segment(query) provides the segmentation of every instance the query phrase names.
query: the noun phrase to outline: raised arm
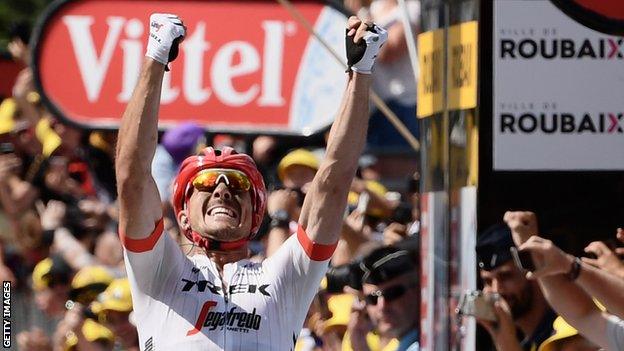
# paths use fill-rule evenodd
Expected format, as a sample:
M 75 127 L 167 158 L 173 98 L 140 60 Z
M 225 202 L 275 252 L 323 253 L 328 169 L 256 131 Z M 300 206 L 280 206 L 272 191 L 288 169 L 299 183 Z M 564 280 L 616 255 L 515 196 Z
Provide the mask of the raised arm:
M 375 57 L 380 47 L 387 38 L 387 32 L 375 26 L 376 33 L 366 30 L 373 27 L 371 23 L 365 24 L 355 17 L 351 17 L 348 23 L 349 35 L 354 35 L 354 43 L 366 42 L 366 51 L 360 53 L 359 58 L 353 58 L 350 54 L 349 44 L 347 50 L 351 62 L 356 62 L 352 66 L 342 104 L 337 118 L 334 122 L 330 132 L 325 158 L 322 162 L 304 202 L 299 221 L 311 240 L 316 243 L 326 245 L 335 244 L 338 240 L 340 232 L 349 189 L 357 167 L 357 162 L 363 148 L 366 136 L 369 112 L 369 91 L 372 79 L 370 74 Z
M 157 130 L 161 88 L 166 65 L 172 59 L 169 55 L 174 40 L 184 36 L 184 28 L 178 17 L 165 15 L 151 15 L 150 20 L 150 37 L 146 56 L 137 85 L 123 115 L 119 132 L 116 154 L 116 173 L 120 212 L 119 216 L 120 232 L 132 239 L 147 237 L 153 230 L 156 222 L 162 217 L 162 211 L 159 194 L 154 180 L 151 175 L 151 165 L 157 143 Z
M 605 348 L 609 347 L 606 330 L 608 314 L 601 312 L 594 303 L 590 294 L 602 302 L 601 297 L 607 297 L 601 291 L 602 284 L 608 284 L 607 280 L 601 280 L 595 273 L 596 269 L 586 270 L 587 266 L 581 267 L 580 275 L 573 277 L 568 276 L 574 260 L 571 256 L 562 251 L 550 241 L 533 235 L 519 248 L 531 251 L 537 269 L 529 276 L 538 280 L 545 297 L 553 309 L 582 334 L 595 343 Z M 588 290 L 586 284 L 596 285 Z M 593 295 L 598 291 L 601 296 Z

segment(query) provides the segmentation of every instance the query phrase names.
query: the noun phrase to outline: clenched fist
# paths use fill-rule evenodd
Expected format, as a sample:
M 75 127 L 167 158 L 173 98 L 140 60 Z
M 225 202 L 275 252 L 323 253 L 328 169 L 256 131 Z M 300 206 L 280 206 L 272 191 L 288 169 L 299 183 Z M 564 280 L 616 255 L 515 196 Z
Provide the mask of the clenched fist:
M 525 242 L 533 235 L 538 235 L 538 228 L 536 215 L 532 212 L 524 211 L 507 211 L 504 216 L 504 222 L 510 227 L 514 242 L 518 246 L 522 245 Z
M 383 28 L 371 22 L 364 22 L 355 16 L 351 16 L 348 21 L 346 37 L 346 46 L 347 62 L 348 68 L 358 73 L 371 74 L 373 65 L 381 47 L 386 41 L 388 37 L 387 31 Z
M 186 35 L 186 29 L 182 21 L 178 16 L 171 14 L 152 14 L 150 17 L 150 30 L 146 56 L 151 58 L 161 63 L 166 66 L 178 56 L 179 45 Z

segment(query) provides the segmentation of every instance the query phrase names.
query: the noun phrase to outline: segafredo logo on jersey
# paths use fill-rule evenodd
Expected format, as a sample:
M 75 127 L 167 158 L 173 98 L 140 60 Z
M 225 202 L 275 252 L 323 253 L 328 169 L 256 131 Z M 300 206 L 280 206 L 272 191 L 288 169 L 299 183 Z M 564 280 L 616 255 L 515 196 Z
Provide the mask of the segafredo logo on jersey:
M 214 301 L 207 301 L 203 305 L 198 318 L 193 328 L 187 332 L 187 336 L 191 336 L 196 334 L 204 328 L 206 328 L 211 331 L 218 329 L 221 330 L 226 329 L 231 331 L 247 333 L 251 330 L 259 330 L 262 322 L 262 317 L 256 313 L 255 307 L 251 312 L 241 310 L 237 307 L 233 307 L 229 310 L 220 312 L 211 310 L 218 303 Z
M 620 38 L 586 38 L 581 40 L 568 38 L 541 38 L 537 39 L 531 38 L 501 38 L 499 42 L 499 48 L 500 58 L 509 60 L 518 59 L 527 59 L 540 58 L 549 60 L 552 59 L 559 59 L 582 60 L 580 59 L 619 60 L 624 59 L 624 39 Z
M 548 112 L 500 113 L 498 126 L 500 134 L 530 134 L 534 133 L 555 134 L 572 134 L 576 135 L 585 134 L 624 134 L 624 112 L 612 113 L 606 112 L 577 114 L 565 112 L 556 112 L 550 111 Z
M 36 75 L 47 101 L 62 115 L 78 123 L 113 127 L 117 125 L 139 77 L 150 27 L 160 31 L 159 23 L 149 23 L 150 13 L 163 8 L 180 16 L 185 22 L 187 33 L 176 62 L 170 65 L 172 72 L 165 74 L 161 98 L 160 121 L 164 123 L 192 120 L 223 130 L 289 130 L 295 124 L 293 110 L 301 101 L 299 89 L 314 88 L 314 82 L 306 82 L 305 88 L 300 81 L 310 77 L 309 67 L 328 67 L 315 73 L 326 85 L 342 87 L 343 75 L 332 76 L 328 74 L 337 63 L 318 58 L 312 59 L 308 53 L 312 40 L 308 32 L 295 21 L 287 11 L 274 1 L 231 1 L 209 2 L 185 1 L 119 1 L 113 7 L 105 0 L 80 0 L 67 2 L 46 18 L 36 33 Z M 344 19 L 343 15 L 323 3 L 305 2 L 297 7 L 310 23 L 343 34 L 341 21 L 331 21 L 337 14 Z M 335 104 L 332 99 L 319 100 L 317 104 Z

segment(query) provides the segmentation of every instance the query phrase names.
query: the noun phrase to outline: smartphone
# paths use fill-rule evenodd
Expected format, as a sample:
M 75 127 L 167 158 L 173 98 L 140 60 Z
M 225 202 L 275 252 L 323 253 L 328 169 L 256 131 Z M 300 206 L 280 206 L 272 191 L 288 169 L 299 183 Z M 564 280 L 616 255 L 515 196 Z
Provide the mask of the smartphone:
M 527 271 L 532 272 L 535 270 L 535 266 L 533 260 L 529 251 L 518 251 L 516 247 L 511 247 L 510 252 L 515 264 L 519 268 L 523 271 Z
M 494 303 L 499 299 L 500 295 L 498 294 L 487 294 L 477 290 L 468 290 L 461 296 L 455 312 L 461 316 L 471 316 L 476 318 L 493 322 L 497 322 L 497 317 L 494 308 Z
M 0 143 L 0 154 L 10 154 L 15 152 L 14 147 L 12 143 Z
M 368 192 L 365 191 L 361 193 L 360 192 L 356 209 L 359 213 L 364 214 L 366 213 L 370 200 L 370 196 Z

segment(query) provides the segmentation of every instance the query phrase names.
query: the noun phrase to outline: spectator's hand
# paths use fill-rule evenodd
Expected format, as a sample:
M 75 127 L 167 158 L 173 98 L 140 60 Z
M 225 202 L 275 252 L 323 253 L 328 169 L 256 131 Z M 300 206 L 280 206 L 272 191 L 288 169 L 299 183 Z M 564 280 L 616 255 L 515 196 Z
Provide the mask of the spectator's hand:
M 10 175 L 14 174 L 18 171 L 21 166 L 21 161 L 15 154 L 12 153 L 8 154 L 0 155 L 0 182 L 6 182 Z
M 7 45 L 8 50 L 11 54 L 14 59 L 22 62 L 28 66 L 30 61 L 30 57 L 29 50 L 27 44 L 20 40 L 13 40 Z
M 22 332 L 17 335 L 17 339 L 18 349 L 21 351 L 52 351 L 52 347 L 50 339 L 44 334 L 42 330 L 37 328 L 31 331 L 26 331 Z
M 347 330 L 350 336 L 351 346 L 353 350 L 364 350 L 368 349 L 366 339 L 366 335 L 373 330 L 373 325 L 366 311 L 366 304 L 362 301 L 356 300 L 353 304 L 349 322 L 347 326 Z
M 63 202 L 55 200 L 50 200 L 47 205 L 43 210 L 38 205 L 38 209 L 40 212 L 40 217 L 43 230 L 53 230 L 58 228 L 62 226 L 63 220 L 65 216 L 66 210 L 66 206 Z
M 523 244 L 518 248 L 521 250 L 526 250 L 532 253 L 533 260 L 536 268 L 534 272 L 527 272 L 527 278 L 531 279 L 535 279 L 558 274 L 565 274 L 569 272 L 574 260 L 574 257 L 564 252 L 549 240 L 536 236 L 532 236 Z
M 297 193 L 291 190 L 285 189 L 280 189 L 274 191 L 269 195 L 267 203 L 267 212 L 271 215 L 275 214 L 277 211 L 282 210 L 287 211 L 291 218 L 295 220 L 298 218 L 294 218 L 294 213 L 298 206 L 298 197 Z
M 536 215 L 532 212 L 518 211 L 507 211 L 504 216 L 504 220 L 511 230 L 514 242 L 518 247 L 528 240 L 532 235 L 538 235 L 538 227 Z
M 366 191 L 366 182 L 363 180 L 358 178 L 354 178 L 351 184 L 350 191 L 352 191 L 359 194 L 365 191 Z
M 598 268 L 603 269 L 616 275 L 621 276 L 624 271 L 624 264 L 620 260 L 615 252 L 610 249 L 603 241 L 594 241 L 584 248 L 584 252 L 596 255 L 596 259 L 585 257 L 581 258 L 583 262 L 584 262 Z
M 77 334 L 82 332 L 81 329 L 83 324 L 85 320 L 83 313 L 83 306 L 78 303 L 74 303 L 71 308 L 66 311 L 64 316 L 62 320 L 58 323 L 57 327 L 54 333 L 54 341 L 55 347 L 63 347 L 66 342 L 67 336 L 71 333 Z
M 622 228 L 617 228 L 616 234 L 616 238 L 621 242 L 624 243 L 624 229 Z M 615 250 L 618 255 L 624 254 L 624 248 L 619 248 Z
M 401 223 L 393 222 L 384 229 L 383 236 L 383 240 L 385 245 L 391 245 L 396 243 L 404 239 L 407 234 L 407 226 Z
M 69 176 L 67 160 L 65 157 L 52 157 L 50 160 L 50 165 L 44 177 L 44 181 L 47 188 L 59 194 L 63 194 L 72 196 L 76 198 L 81 198 L 84 194 L 78 182 Z
M 16 279 L 14 274 L 9 267 L 4 264 L 0 264 L 0 280 L 3 281 L 7 281 L 11 282 L 12 286 L 15 286 L 17 280 Z
M 62 321 L 65 325 L 67 329 L 77 333 L 82 326 L 85 320 L 84 313 L 84 307 L 81 303 L 74 302 L 72 308 L 68 309 Z
M 521 348 L 516 336 L 516 330 L 510 308 L 506 301 L 501 296 L 494 304 L 494 311 L 497 317 L 497 322 L 488 321 L 488 320 L 477 319 L 477 322 L 485 328 L 491 336 L 497 350 L 520 350 Z
M 344 220 L 344 225 L 350 230 L 355 233 L 362 233 L 364 229 L 365 221 L 365 214 L 358 211 L 354 209 Z
M 12 93 L 14 97 L 18 99 L 22 98 L 26 98 L 27 94 L 35 90 L 32 70 L 30 68 L 26 68 L 19 72 L 14 85 Z
M 100 201 L 96 199 L 84 199 L 79 201 L 78 206 L 81 211 L 89 217 L 94 216 L 101 217 L 107 215 L 107 205 Z

